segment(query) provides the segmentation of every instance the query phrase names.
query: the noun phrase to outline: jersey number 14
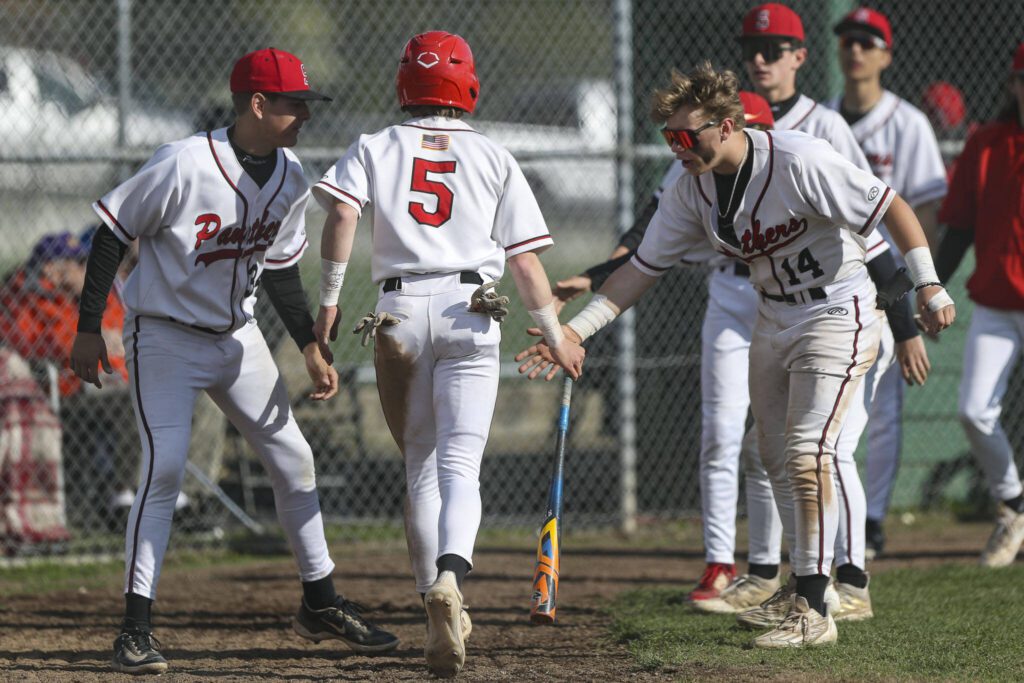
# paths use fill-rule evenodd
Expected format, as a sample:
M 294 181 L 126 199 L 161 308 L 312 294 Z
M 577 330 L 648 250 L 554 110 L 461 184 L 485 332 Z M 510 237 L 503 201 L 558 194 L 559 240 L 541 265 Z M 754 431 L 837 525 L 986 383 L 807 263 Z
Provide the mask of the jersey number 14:
M 417 192 L 433 195 L 436 199 L 436 209 L 431 213 L 423 203 L 413 201 L 409 202 L 409 213 L 418 223 L 434 227 L 439 227 L 448 221 L 451 217 L 454 193 L 446 184 L 440 181 L 428 179 L 427 173 L 441 174 L 456 173 L 456 161 L 434 161 L 416 157 L 414 159 L 411 183 L 411 190 Z

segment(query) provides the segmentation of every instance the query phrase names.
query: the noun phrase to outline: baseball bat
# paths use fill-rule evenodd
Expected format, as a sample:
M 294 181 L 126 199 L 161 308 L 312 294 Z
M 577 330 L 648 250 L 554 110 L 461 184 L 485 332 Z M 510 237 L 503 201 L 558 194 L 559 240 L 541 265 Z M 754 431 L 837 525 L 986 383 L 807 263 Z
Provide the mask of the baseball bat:
M 554 467 L 549 489 L 547 512 L 538 541 L 537 558 L 534 575 L 531 611 L 531 622 L 538 624 L 551 624 L 555 621 L 560 559 L 560 527 L 565 449 L 569 420 L 569 412 L 573 381 L 567 374 L 564 380 L 559 415 Z
M 914 288 L 914 284 L 907 273 L 907 268 L 900 268 L 890 280 L 878 289 L 876 303 L 877 308 L 883 310 L 888 310 L 902 299 Z

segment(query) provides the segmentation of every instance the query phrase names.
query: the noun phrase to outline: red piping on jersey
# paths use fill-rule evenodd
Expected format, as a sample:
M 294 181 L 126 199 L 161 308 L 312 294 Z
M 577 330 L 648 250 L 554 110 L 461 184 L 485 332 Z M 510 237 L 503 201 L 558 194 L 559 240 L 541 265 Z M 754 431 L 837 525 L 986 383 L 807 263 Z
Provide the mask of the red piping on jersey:
M 773 173 L 774 161 L 774 146 L 772 134 L 766 131 L 768 143 L 769 158 L 768 165 L 768 176 L 755 204 L 751 213 L 751 226 L 755 222 L 757 212 L 771 182 Z
M 863 235 L 871 225 L 881 207 L 891 191 L 892 188 L 886 187 L 886 189 L 874 210 L 862 228 L 858 231 L 857 235 Z
M 709 207 L 713 207 L 713 203 L 711 201 L 707 196 L 704 191 L 699 179 L 699 176 L 695 176 L 694 180 L 696 183 L 699 193 L 701 197 Z
M 455 129 L 443 128 L 429 127 L 406 123 L 398 124 L 403 127 L 409 127 L 424 130 L 433 131 L 456 132 L 468 132 L 478 134 L 482 133 L 471 128 L 461 129 Z
M 803 117 L 787 130 L 794 130 L 808 118 L 818 105 L 818 103 L 814 102 L 811 108 Z
M 248 227 L 248 201 L 244 195 L 232 181 L 226 172 L 217 155 L 213 142 L 212 133 L 206 132 L 211 153 L 216 164 L 222 175 L 226 181 L 242 201 L 243 207 L 243 217 L 242 224 L 243 228 Z M 232 280 L 232 284 L 230 296 L 231 324 L 224 332 L 232 330 L 235 326 L 234 303 L 234 297 L 237 281 L 237 274 L 238 258 L 236 258 Z
M 266 259 L 266 263 L 278 265 L 279 264 L 286 264 L 298 260 L 302 255 L 304 250 L 308 244 L 308 239 L 306 239 L 297 251 L 295 255 L 285 259 Z
M 132 549 L 127 584 L 128 592 L 133 592 L 137 557 L 139 530 L 144 508 L 152 480 L 155 456 L 154 447 L 154 439 L 143 408 L 141 392 L 141 376 L 139 360 L 138 341 L 140 326 L 140 319 L 136 316 L 133 335 L 133 363 L 135 367 L 135 392 L 139 418 L 142 424 L 149 450 L 149 464 L 146 481 L 138 507 L 135 522 L 135 528 L 132 538 Z
M 877 250 L 883 250 L 888 247 L 888 243 L 883 240 L 878 242 L 868 249 L 867 252 L 869 254 Z
M 901 104 L 901 99 L 893 93 L 895 101 L 895 105 L 890 112 L 885 115 L 881 122 L 864 135 L 859 137 L 855 136 L 859 145 L 863 148 L 863 142 L 875 134 L 879 130 L 885 126 L 899 108 Z
M 102 200 L 97 200 L 97 204 L 102 211 L 107 215 L 117 229 L 121 231 L 124 236 L 130 241 L 134 241 L 135 238 L 128 234 L 126 230 L 119 222 L 116 218 L 103 203 Z
M 840 387 L 831 412 L 825 423 L 821 438 L 818 445 L 818 452 L 816 458 L 816 473 L 818 489 L 817 493 L 819 549 L 818 562 L 818 574 L 823 574 L 824 538 L 824 508 L 822 488 L 821 463 L 824 446 L 831 423 L 837 411 L 846 386 L 851 380 L 851 372 L 857 364 L 857 358 L 859 334 L 863 328 L 859 314 L 859 297 L 854 296 L 853 301 L 857 328 L 854 334 L 851 362 L 846 371 L 846 375 Z
M 325 181 L 321 180 L 316 183 L 316 185 L 321 186 L 338 193 L 342 194 L 351 199 L 358 204 L 361 209 L 364 204 L 361 201 L 351 194 Z
M 671 266 L 662 268 L 654 266 L 648 263 L 643 259 L 639 256 L 638 252 L 634 252 L 633 256 L 640 264 L 649 269 L 654 271 L 663 272 L 669 270 Z
M 534 242 L 541 241 L 547 239 L 551 239 L 551 234 L 546 234 L 539 236 L 514 244 L 504 248 L 506 252 Z
M 786 292 L 785 287 L 782 282 L 780 278 L 778 277 L 773 258 L 769 255 L 765 255 L 768 261 L 771 268 L 771 272 L 772 276 L 778 284 L 780 289 L 781 294 L 784 298 L 786 296 Z

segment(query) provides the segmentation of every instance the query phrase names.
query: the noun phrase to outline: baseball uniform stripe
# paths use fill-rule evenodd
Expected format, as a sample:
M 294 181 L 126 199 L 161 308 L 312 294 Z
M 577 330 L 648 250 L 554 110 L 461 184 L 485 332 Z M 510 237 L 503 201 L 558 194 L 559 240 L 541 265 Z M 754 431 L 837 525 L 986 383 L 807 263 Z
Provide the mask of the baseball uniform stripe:
M 274 265 L 275 266 L 287 266 L 299 261 L 308 245 L 308 240 L 305 240 L 296 253 L 296 254 L 286 259 L 266 259 L 265 263 Z
M 552 239 L 550 234 L 547 234 L 539 236 L 526 240 L 522 241 L 504 248 L 506 252 L 513 250 L 532 243 L 544 240 L 550 240 Z
M 216 152 L 212 135 L 209 131 L 207 137 L 211 154 L 217 166 L 225 180 L 241 200 L 243 207 L 243 217 L 241 226 L 249 226 L 248 215 L 249 206 L 245 196 L 238 188 L 228 175 Z M 232 280 L 232 284 L 230 296 L 230 301 L 235 302 L 235 292 L 237 284 L 237 263 L 238 257 L 236 257 L 235 266 L 236 273 Z M 234 329 L 236 318 L 233 303 L 230 307 L 231 313 L 231 324 L 224 332 Z M 239 307 L 242 308 L 243 302 L 239 302 Z M 286 175 L 283 170 L 282 175 Z
M 127 586 L 128 592 L 133 592 L 141 521 L 147 497 L 150 489 L 154 467 L 154 442 L 152 433 L 146 417 L 142 401 L 141 384 L 138 344 L 140 325 L 140 317 L 136 317 L 134 322 L 132 362 L 134 366 L 136 403 L 148 446 L 149 465 L 145 485 L 141 496 L 139 500 L 133 535 L 131 557 Z
M 766 131 L 768 146 L 769 158 L 767 166 L 768 170 L 768 174 L 763 187 L 754 205 L 751 215 L 751 224 L 754 225 L 757 221 L 756 217 L 761 203 L 764 198 L 771 183 L 774 169 L 774 143 L 772 134 Z
M 331 194 L 336 196 L 339 195 L 343 195 L 343 197 L 337 197 L 340 199 L 347 198 L 356 203 L 356 208 L 362 208 L 363 203 L 353 195 L 325 181 L 321 180 L 314 184 L 327 191 Z
M 131 236 L 110 211 L 103 203 L 102 200 L 98 200 L 96 204 L 109 219 L 108 223 L 113 225 L 118 230 L 122 233 L 127 240 L 132 241 L 136 238 Z
M 875 224 L 876 218 L 882 206 L 886 205 L 886 201 L 891 192 L 891 188 L 886 187 L 885 191 L 882 196 L 871 215 L 860 230 L 858 231 L 858 235 L 862 235 L 870 229 Z
M 857 326 L 854 335 L 851 362 L 846 371 L 845 377 L 841 385 L 829 417 L 826 421 L 823 430 L 818 446 L 818 453 L 816 457 L 816 473 L 818 489 L 818 527 L 819 545 L 818 574 L 824 574 L 823 566 L 824 548 L 824 508 L 821 469 L 821 461 L 823 454 L 824 444 L 827 438 L 828 432 L 840 404 L 845 389 L 852 377 L 851 373 L 857 362 L 859 335 L 863 327 L 860 320 L 859 305 L 859 297 L 853 296 L 855 319 Z
M 800 130 L 800 125 L 803 124 L 806 119 L 811 116 L 811 115 L 817 107 L 819 103 L 815 102 L 814 103 L 804 116 L 791 127 L 790 129 Z
M 699 177 L 694 177 L 694 181 L 695 181 L 700 195 L 703 201 L 710 207 L 714 206 L 712 202 L 705 192 L 701 184 Z
M 633 258 L 637 260 L 642 266 L 652 271 L 663 272 L 669 270 L 672 266 L 666 267 L 658 267 L 650 264 L 640 257 L 638 253 L 634 253 Z

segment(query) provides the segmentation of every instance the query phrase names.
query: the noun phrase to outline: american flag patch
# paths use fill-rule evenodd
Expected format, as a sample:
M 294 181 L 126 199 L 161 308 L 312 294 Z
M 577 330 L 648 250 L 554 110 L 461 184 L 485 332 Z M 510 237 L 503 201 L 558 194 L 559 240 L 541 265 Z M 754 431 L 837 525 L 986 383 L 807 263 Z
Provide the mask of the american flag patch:
M 421 137 L 421 144 L 422 148 L 431 150 L 446 151 L 449 147 L 450 139 L 448 135 L 437 135 L 423 134 Z

